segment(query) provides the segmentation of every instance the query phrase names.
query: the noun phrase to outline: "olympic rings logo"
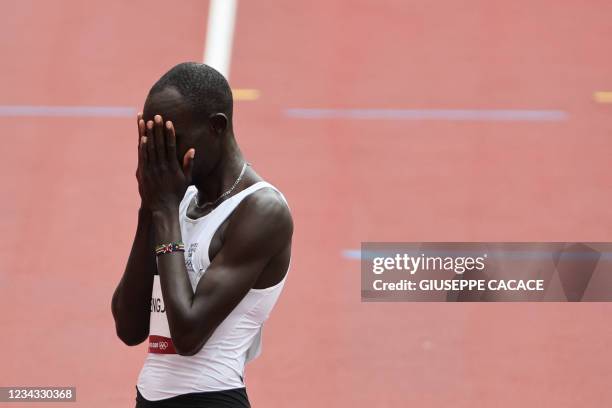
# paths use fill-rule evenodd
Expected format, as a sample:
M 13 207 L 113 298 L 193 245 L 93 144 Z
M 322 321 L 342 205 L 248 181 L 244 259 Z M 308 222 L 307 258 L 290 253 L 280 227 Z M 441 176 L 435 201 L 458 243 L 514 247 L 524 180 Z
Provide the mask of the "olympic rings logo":
M 160 341 L 159 344 L 159 349 L 162 350 L 166 350 L 168 347 L 168 342 L 164 341 Z

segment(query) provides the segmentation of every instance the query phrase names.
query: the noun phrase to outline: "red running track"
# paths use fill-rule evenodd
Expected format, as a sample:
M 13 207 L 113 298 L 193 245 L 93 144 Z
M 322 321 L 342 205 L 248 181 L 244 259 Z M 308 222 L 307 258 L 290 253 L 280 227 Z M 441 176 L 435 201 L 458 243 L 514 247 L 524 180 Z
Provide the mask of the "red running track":
M 296 222 L 294 257 L 287 287 L 265 330 L 264 355 L 247 368 L 247 385 L 254 407 L 474 407 L 602 407 L 612 403 L 609 304 L 360 304 L 358 262 L 343 258 L 342 250 L 358 248 L 361 241 L 610 241 L 612 219 L 610 171 L 610 106 L 593 102 L 593 91 L 609 89 L 612 60 L 606 40 L 612 36 L 612 2 L 546 1 L 343 1 L 278 2 L 264 1 L 239 3 L 230 81 L 235 88 L 257 88 L 262 94 L 257 101 L 236 103 L 237 136 L 250 162 L 288 197 Z M 132 118 L 92 118 L 0 117 L 2 133 L 0 223 L 0 321 L 3 355 L 0 366 L 0 385 L 76 385 L 78 402 L 70 407 L 132 406 L 136 377 L 146 353 L 145 346 L 126 348 L 115 337 L 109 300 L 127 257 L 135 225 L 138 200 L 135 179 L 135 126 Z M 0 105 L 141 106 L 150 85 L 175 62 L 202 58 L 208 5 L 205 1 L 184 0 L 171 7 L 162 1 L 96 2 L 2 1 Z M 556 122 L 474 122 L 378 120 L 302 120 L 285 117 L 286 108 L 555 109 L 567 112 L 568 120 Z

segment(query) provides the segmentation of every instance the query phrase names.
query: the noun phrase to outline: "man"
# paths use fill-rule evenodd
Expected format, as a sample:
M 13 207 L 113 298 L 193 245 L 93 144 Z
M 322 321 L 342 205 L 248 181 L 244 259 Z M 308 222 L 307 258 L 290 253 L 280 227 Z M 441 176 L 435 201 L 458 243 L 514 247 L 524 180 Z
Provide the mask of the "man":
M 112 308 L 118 337 L 127 345 L 137 345 L 149 338 L 149 351 L 138 380 L 136 407 L 250 407 L 243 380 L 245 363 L 259 354 L 262 325 L 271 311 L 284 285 L 290 258 L 293 223 L 286 201 L 280 192 L 261 178 L 245 160 L 235 140 L 232 124 L 233 102 L 230 88 L 224 77 L 210 66 L 194 63 L 182 63 L 172 68 L 152 87 L 145 102 L 143 113 L 138 115 L 139 136 L 137 177 L 141 203 L 136 234 L 124 274 L 113 295 Z

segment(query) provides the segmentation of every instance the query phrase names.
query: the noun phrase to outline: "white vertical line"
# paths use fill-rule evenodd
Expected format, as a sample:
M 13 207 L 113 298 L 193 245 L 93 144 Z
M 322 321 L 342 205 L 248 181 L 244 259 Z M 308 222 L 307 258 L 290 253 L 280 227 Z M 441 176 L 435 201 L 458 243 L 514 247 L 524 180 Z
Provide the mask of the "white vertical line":
M 228 78 L 230 66 L 234 28 L 237 6 L 237 0 L 210 0 L 204 59 L 204 63 L 211 66 Z

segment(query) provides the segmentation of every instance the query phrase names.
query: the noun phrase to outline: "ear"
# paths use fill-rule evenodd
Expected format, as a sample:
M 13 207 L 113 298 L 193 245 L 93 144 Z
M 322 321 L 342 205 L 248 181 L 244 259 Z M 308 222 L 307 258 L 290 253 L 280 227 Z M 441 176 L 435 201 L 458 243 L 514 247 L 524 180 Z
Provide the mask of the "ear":
M 210 116 L 209 119 L 212 129 L 215 133 L 220 135 L 224 134 L 228 126 L 229 121 L 225 114 L 221 113 L 215 113 Z

